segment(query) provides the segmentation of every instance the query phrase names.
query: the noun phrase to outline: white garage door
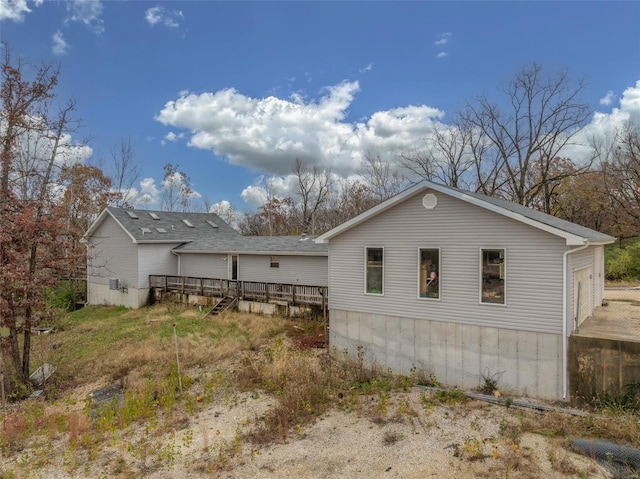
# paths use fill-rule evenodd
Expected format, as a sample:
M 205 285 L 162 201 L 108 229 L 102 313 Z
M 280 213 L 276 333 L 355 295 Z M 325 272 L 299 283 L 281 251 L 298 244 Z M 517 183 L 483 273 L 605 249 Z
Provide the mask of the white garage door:
M 574 296 L 574 318 L 577 314 L 578 320 L 578 325 L 582 323 L 586 318 L 592 314 L 593 304 L 592 275 L 592 266 L 574 270 L 574 286 L 573 290 Z

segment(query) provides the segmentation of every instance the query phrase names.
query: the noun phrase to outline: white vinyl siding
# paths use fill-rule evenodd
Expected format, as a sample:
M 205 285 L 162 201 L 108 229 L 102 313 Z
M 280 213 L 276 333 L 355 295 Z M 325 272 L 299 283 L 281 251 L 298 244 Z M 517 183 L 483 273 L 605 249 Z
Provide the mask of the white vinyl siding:
M 287 284 L 295 284 L 317 286 L 328 286 L 328 256 L 279 255 L 279 268 L 271 268 L 271 255 L 254 255 L 240 254 L 240 274 L 239 279 L 243 281 L 269 282 Z
M 222 254 L 180 253 L 180 275 L 185 276 L 225 279 L 228 277 L 228 258 L 226 254 Z
M 589 279 L 591 284 L 587 287 L 592 296 L 588 302 L 582 304 L 581 316 L 585 314 L 591 315 L 593 311 L 593 306 L 599 304 L 597 294 L 603 280 L 597 278 L 594 273 L 596 261 L 603 261 L 596 253 L 597 248 L 604 248 L 601 246 L 590 247 L 569 255 L 567 281 L 568 279 L 568 299 L 567 303 L 568 331 L 573 330 L 574 326 L 573 322 L 577 312 L 575 299 L 577 295 L 577 290 L 576 271 L 589 267 L 593 268 Z M 582 284 L 581 293 L 586 290 L 586 285 Z
M 170 251 L 180 243 L 174 243 L 172 244 L 140 244 L 138 247 L 139 271 L 138 280 L 138 288 L 149 288 L 149 275 L 153 274 L 160 275 L 178 275 L 178 258 Z
M 331 280 L 329 297 L 330 309 L 396 316 L 400 312 L 406 317 L 539 332 L 558 333 L 562 331 L 562 271 L 563 253 L 568 249 L 564 239 L 466 202 L 435 192 L 438 206 L 428 211 L 422 205 L 423 192 L 329 240 Z M 492 308 L 478 302 L 479 248 L 498 244 L 508 251 L 509 259 L 506 272 L 509 284 L 508 303 L 505 307 Z M 446 281 L 440 285 L 441 301 L 433 301 L 426 309 L 425 302 L 416 297 L 416 250 L 425 246 L 425 238 L 431 244 L 442 244 L 440 263 L 446 266 Z M 384 295 L 362 295 L 365 288 L 365 277 L 363 271 L 365 248 L 372 246 L 370 238 L 376 238 L 375 246 L 385 247 Z
M 88 282 L 97 284 L 108 285 L 110 278 L 118 278 L 123 286 L 135 288 L 138 281 L 138 256 L 137 251 L 138 245 L 133 243 L 132 239 L 112 217 L 107 216 L 100 226 L 90 238 L 88 252 Z

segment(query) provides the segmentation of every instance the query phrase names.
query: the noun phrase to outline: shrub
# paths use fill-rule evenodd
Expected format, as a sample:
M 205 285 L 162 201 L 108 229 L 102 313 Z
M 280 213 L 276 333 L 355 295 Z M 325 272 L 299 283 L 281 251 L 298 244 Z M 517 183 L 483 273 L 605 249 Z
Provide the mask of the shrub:
M 617 245 L 609 245 L 606 249 L 605 273 L 607 279 L 613 281 L 633 281 L 640 280 L 640 240 L 636 240 L 624 247 Z

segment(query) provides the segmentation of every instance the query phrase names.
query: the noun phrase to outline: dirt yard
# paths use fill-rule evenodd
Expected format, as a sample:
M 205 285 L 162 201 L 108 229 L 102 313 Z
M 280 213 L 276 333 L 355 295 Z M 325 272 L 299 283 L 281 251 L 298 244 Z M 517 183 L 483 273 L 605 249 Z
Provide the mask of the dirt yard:
M 576 477 L 603 478 L 612 477 L 595 461 L 570 451 L 562 439 L 526 432 L 525 422 L 537 419 L 534 414 L 478 401 L 441 403 L 435 400 L 429 391 L 416 387 L 405 393 L 395 393 L 386 398 L 363 396 L 357 404 L 338 403 L 336 407 L 309 426 L 290 431 L 285 442 L 258 447 L 243 437 L 274 403 L 273 398 L 246 393 L 224 397 L 193 411 L 193 415 L 173 418 L 176 425 L 173 432 L 158 434 L 147 424 L 116 432 L 95 451 L 89 443 L 70 448 L 70 435 L 60 435 L 35 442 L 4 464 L 4 477 L 61 478 L 143 477 L 152 479 L 205 477 L 230 479 L 249 478 L 423 478 L 534 477 L 553 478 Z

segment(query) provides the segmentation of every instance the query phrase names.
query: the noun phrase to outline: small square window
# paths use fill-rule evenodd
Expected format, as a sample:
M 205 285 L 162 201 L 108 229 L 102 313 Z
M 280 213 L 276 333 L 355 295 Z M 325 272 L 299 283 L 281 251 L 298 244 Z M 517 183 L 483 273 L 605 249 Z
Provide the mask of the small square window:
M 270 259 L 270 267 L 273 268 L 279 268 L 279 256 L 271 256 Z

